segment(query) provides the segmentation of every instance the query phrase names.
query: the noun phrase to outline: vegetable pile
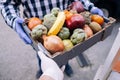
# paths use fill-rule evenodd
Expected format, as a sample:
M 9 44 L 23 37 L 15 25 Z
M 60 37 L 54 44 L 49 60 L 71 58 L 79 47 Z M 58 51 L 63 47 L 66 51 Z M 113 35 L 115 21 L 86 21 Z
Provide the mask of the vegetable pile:
M 57 52 L 67 51 L 73 48 L 74 46 L 74 45 L 82 43 L 84 41 L 90 37 L 92 37 L 95 33 L 99 32 L 102 28 L 102 26 L 104 23 L 104 19 L 100 16 L 96 14 L 92 14 L 88 11 L 86 11 L 83 7 L 83 6 L 80 1 L 79 1 L 72 3 L 69 7 L 68 5 L 68 9 L 64 10 L 60 10 L 59 8 L 53 8 L 51 11 L 51 13 L 45 15 L 42 19 L 35 17 L 30 18 L 28 22 L 28 27 L 31 31 L 31 37 L 36 41 L 41 42 L 46 49 L 52 54 L 55 54 Z

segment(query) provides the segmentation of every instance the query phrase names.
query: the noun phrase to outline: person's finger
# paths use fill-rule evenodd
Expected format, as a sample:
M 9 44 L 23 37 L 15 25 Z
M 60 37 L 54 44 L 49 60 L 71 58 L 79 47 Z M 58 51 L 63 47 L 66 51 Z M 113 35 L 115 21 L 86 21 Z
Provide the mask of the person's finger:
M 16 31 L 19 35 L 22 40 L 27 44 L 32 44 L 32 40 L 28 37 L 21 27 L 21 25 L 20 24 L 16 24 Z
M 18 17 L 16 20 L 17 23 L 23 23 L 25 20 L 21 18 Z
M 98 12 L 99 15 L 103 17 L 104 16 L 103 11 L 99 9 Z
M 61 69 L 64 73 L 65 67 L 65 66 L 64 64 L 61 68 Z
M 32 42 L 30 38 L 24 33 L 22 33 L 22 36 L 21 36 L 25 43 L 28 44 L 32 44 Z
M 38 52 L 38 56 L 41 58 L 42 58 L 46 57 L 44 53 L 43 52 L 39 50 Z

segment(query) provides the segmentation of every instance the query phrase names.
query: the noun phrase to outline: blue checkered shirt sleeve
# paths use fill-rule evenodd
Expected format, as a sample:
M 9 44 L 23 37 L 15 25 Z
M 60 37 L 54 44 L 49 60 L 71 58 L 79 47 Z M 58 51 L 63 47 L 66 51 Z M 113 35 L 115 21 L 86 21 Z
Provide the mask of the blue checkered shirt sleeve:
M 11 27 L 13 26 L 13 23 L 16 17 L 20 16 L 19 12 L 19 8 L 18 5 L 20 4 L 16 4 L 13 0 L 1 0 L 0 3 L 0 11 L 7 24 Z
M 89 10 L 94 6 L 93 3 L 92 3 L 88 0 L 0 0 L 0 6 L 2 15 L 5 20 L 7 24 L 13 28 L 13 24 L 15 19 L 17 18 L 15 17 L 20 17 L 19 10 L 19 5 L 22 4 L 23 8 L 23 17 L 28 18 L 33 17 L 37 17 L 42 18 L 45 14 L 50 13 L 50 10 L 54 7 L 58 7 L 62 10 L 66 9 L 69 4 L 74 1 L 81 1 L 84 6 L 85 9 L 88 10 Z M 21 1 L 17 3 L 17 2 L 14 1 Z

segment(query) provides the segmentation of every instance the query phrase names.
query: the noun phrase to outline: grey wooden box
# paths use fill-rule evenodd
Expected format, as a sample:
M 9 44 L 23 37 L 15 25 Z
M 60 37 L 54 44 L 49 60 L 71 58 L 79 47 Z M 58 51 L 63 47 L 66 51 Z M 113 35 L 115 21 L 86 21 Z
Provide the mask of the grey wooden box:
M 104 23 L 106 24 L 102 26 L 105 27 L 100 31 L 95 34 L 91 37 L 81 43 L 74 46 L 71 50 L 64 52 L 64 53 L 53 58 L 57 63 L 60 67 L 61 66 L 67 63 L 68 61 L 69 60 L 77 56 L 92 46 L 98 42 L 103 40 L 108 37 L 111 33 L 114 26 L 113 24 L 114 24 L 116 20 L 114 18 L 111 17 L 109 18 L 110 22 L 106 23 Z
M 114 24 L 116 20 L 115 19 L 110 17 L 110 19 L 109 17 L 110 22 L 106 23 L 103 25 L 103 29 L 100 31 L 96 33 L 91 37 L 81 43 L 74 46 L 71 50 L 63 52 L 57 52 L 59 53 L 63 53 L 61 54 L 57 54 L 53 57 L 50 57 L 60 66 L 65 65 L 69 60 L 77 56 L 92 46 L 98 42 L 105 39 L 106 38 L 111 34 L 113 28 L 113 24 Z M 29 30 L 26 24 L 26 22 L 23 26 L 25 27 L 23 27 L 25 31 L 28 35 L 30 37 L 31 37 L 30 34 L 31 31 Z M 38 44 L 34 42 L 33 46 L 36 51 L 40 50 L 38 48 L 39 45 L 36 45 Z

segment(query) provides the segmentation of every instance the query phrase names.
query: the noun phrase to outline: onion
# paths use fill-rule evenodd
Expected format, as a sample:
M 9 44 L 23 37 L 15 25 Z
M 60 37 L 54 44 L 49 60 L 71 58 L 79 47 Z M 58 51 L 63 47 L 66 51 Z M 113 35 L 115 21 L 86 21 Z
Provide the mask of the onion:
M 46 49 L 53 54 L 57 52 L 60 52 L 64 50 L 64 45 L 62 41 L 58 36 L 54 35 L 49 36 L 43 35 L 44 44 L 43 42 L 43 44 Z
M 75 1 L 77 2 L 71 2 L 73 3 L 69 5 L 68 8 L 70 10 L 75 10 L 79 13 L 84 11 L 84 9 L 83 4 L 79 1 Z
M 71 16 L 71 19 L 70 17 L 67 21 L 66 19 L 66 24 L 69 29 L 72 30 L 76 29 L 77 28 L 83 28 L 84 24 L 85 26 L 85 21 L 84 17 L 80 14 L 75 14 Z

